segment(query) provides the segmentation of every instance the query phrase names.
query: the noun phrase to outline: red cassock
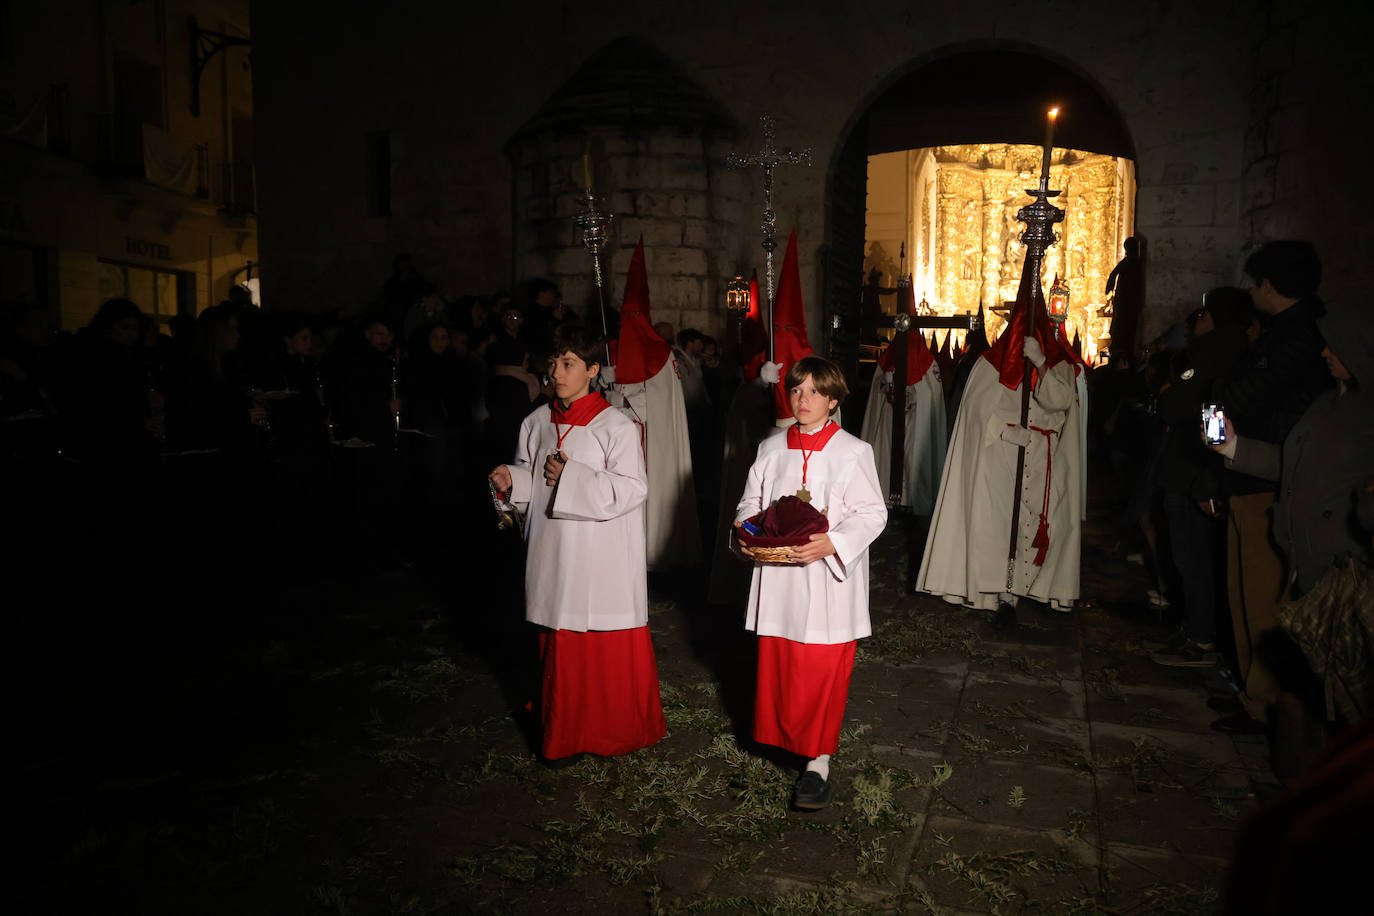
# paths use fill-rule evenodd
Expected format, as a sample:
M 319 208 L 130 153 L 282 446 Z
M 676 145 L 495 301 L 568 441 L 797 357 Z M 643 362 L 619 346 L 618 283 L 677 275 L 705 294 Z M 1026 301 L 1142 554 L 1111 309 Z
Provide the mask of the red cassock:
M 831 422 L 815 434 L 800 434 L 795 425 L 768 438 L 761 444 L 734 518 L 746 520 L 805 488 L 815 509 L 825 512 L 833 554 L 801 567 L 756 564 L 744 626 L 758 634 L 758 667 L 754 738 L 809 758 L 837 751 L 857 642 L 872 633 L 868 609 L 868 547 L 884 528 L 888 511 L 877 481 L 871 447 Z
M 648 485 L 636 426 L 593 391 L 563 409 L 557 402 L 533 411 L 522 426 L 515 463 L 507 466 L 512 476 L 511 502 L 525 510 L 525 533 L 529 546 L 526 582 L 526 619 L 539 626 L 543 675 L 538 705 L 543 734 L 542 753 L 551 760 L 582 752 L 610 755 L 626 753 L 655 743 L 666 734 L 654 656 L 648 629 L 643 508 Z M 541 475 L 545 456 L 559 449 L 568 458 L 557 487 L 546 487 Z
M 652 745 L 666 735 L 666 725 L 661 706 L 657 669 L 648 626 L 625 630 L 597 631 L 541 630 L 538 638 L 543 672 L 540 701 L 543 755 L 550 760 L 585 752 L 606 756 L 625 754 Z
M 758 667 L 754 730 L 755 741 L 783 748 L 808 758 L 836 753 L 856 652 L 857 640 L 836 644 L 806 644 L 778 637 L 760 636 L 758 642 Z

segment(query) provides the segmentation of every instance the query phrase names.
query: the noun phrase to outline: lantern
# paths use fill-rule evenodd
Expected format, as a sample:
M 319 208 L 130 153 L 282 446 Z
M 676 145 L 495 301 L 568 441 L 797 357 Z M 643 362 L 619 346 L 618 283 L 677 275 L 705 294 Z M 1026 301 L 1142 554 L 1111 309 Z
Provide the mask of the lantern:
M 750 309 L 750 285 L 741 275 L 736 275 L 726 286 L 726 308 L 734 316 L 742 320 Z
M 1068 317 L 1070 294 L 1067 286 L 1056 273 L 1054 282 L 1051 288 L 1048 304 L 1049 319 L 1057 325 L 1062 325 Z

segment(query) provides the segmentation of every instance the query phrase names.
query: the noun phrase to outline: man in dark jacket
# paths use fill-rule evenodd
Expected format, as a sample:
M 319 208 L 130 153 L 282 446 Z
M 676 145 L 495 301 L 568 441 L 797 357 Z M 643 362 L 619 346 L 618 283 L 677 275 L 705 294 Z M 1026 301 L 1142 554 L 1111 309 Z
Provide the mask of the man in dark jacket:
M 1252 280 L 1251 297 L 1257 309 L 1268 318 L 1267 325 L 1235 370 L 1214 387 L 1214 400 L 1245 435 L 1278 447 L 1313 400 L 1333 384 L 1322 354 L 1324 343 L 1316 322 L 1326 311 L 1316 293 L 1321 277 L 1321 260 L 1306 241 L 1285 240 L 1266 243 L 1246 260 L 1245 270 Z M 1231 523 L 1228 535 L 1228 588 L 1245 709 L 1254 720 L 1267 721 L 1270 706 L 1279 701 L 1281 692 L 1274 676 L 1254 651 L 1262 633 L 1276 627 L 1275 609 L 1283 587 L 1283 564 L 1269 537 L 1269 512 L 1275 501 L 1275 484 L 1232 470 L 1227 477 Z M 1223 730 L 1253 730 L 1254 722 L 1240 715 L 1217 720 L 1216 727 Z
M 1216 585 L 1222 541 L 1220 505 L 1222 501 L 1220 459 L 1207 451 L 1197 435 L 1200 405 L 1210 400 L 1215 381 L 1226 376 L 1246 353 L 1254 309 L 1246 290 L 1234 287 L 1219 287 L 1208 292 L 1194 322 L 1186 353 L 1158 397 L 1158 417 L 1168 428 L 1159 467 L 1158 482 L 1169 533 L 1171 555 L 1182 582 L 1185 615 L 1178 636 L 1152 657 L 1159 664 L 1174 667 L 1207 667 L 1216 663 L 1215 638 Z
M 1213 448 L 1226 456 L 1229 467 L 1279 484 L 1271 531 L 1287 560 L 1289 572 L 1284 592 L 1300 596 L 1312 590 L 1333 565 L 1352 557 L 1367 566 L 1371 560 L 1368 520 L 1359 514 L 1374 482 L 1374 401 L 1366 381 L 1374 377 L 1374 321 L 1366 310 L 1347 305 L 1332 308 L 1318 323 L 1327 343 L 1322 353 L 1338 386 L 1313 400 L 1280 445 L 1234 434 L 1246 430 L 1227 421 L 1227 443 Z M 1306 707 L 1283 696 L 1275 729 L 1275 770 L 1284 778 L 1298 773 L 1319 747 L 1320 731 L 1310 724 L 1321 720 L 1320 688 L 1299 665 L 1294 673 L 1280 666 L 1280 673 L 1290 676 L 1284 690 L 1309 697 Z M 1349 619 L 1331 618 L 1327 624 L 1336 643 L 1345 639 L 1339 628 L 1368 632 L 1369 622 L 1367 604 L 1363 623 L 1358 622 L 1359 607 L 1345 607 Z M 1259 651 L 1262 658 L 1284 659 L 1283 641 L 1266 635 Z M 1319 670 L 1323 659 L 1308 659 Z

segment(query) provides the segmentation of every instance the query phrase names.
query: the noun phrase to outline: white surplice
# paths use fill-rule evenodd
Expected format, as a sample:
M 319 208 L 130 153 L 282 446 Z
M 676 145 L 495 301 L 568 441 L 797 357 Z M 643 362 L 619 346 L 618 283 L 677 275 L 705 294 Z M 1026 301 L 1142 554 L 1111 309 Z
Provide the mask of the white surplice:
M 938 368 L 933 364 L 917 383 L 906 387 L 906 426 L 904 438 L 904 471 L 901 505 L 911 508 L 915 514 L 928 516 L 932 513 L 941 477 L 948 441 L 947 420 L 943 389 Z M 879 483 L 884 493 L 890 493 L 890 478 L 892 423 L 892 373 L 879 368 L 875 372 L 860 437 L 872 445 Z
M 657 373 L 645 382 L 632 384 L 614 384 L 607 394 L 608 401 L 637 425 L 644 453 L 649 486 L 645 514 L 647 563 L 650 570 L 699 565 L 702 558 L 701 537 L 698 521 L 691 455 L 683 389 L 672 359 L 668 359 Z
M 1011 589 L 1007 588 L 1007 560 L 1018 450 L 1011 427 L 1019 427 L 1021 393 L 1001 385 L 996 367 L 981 357 L 971 372 L 957 417 L 916 588 L 953 602 L 984 609 L 995 609 L 999 594 L 1005 591 L 1049 603 L 1058 610 L 1069 610 L 1079 593 L 1081 496 L 1082 486 L 1079 435 L 1080 417 L 1073 366 L 1062 361 L 1044 373 L 1030 400 L 1029 425 L 1045 432 L 1031 430 L 1021 485 L 1017 556 Z M 1042 565 L 1034 565 L 1034 541 L 1044 504 L 1047 469 L 1049 473 L 1048 550 Z
M 877 479 L 871 446 L 843 430 L 836 431 L 823 449 L 808 453 L 805 487 L 811 495 L 811 505 L 827 515 L 830 527 L 828 533 L 837 553 L 801 567 L 755 564 L 746 613 L 746 627 L 762 636 L 775 636 L 802 643 L 837 644 L 872 635 L 869 613 L 869 547 L 886 525 L 887 507 Z M 745 520 L 769 507 L 778 499 L 802 489 L 803 459 L 801 450 L 788 448 L 786 430 L 780 429 L 761 443 L 734 516 L 736 521 Z
M 526 578 L 526 616 L 529 621 L 550 628 L 583 632 L 629 629 L 647 625 L 647 590 L 643 515 L 648 488 L 638 428 L 615 409 L 604 409 L 585 426 L 560 426 L 565 435 L 561 448 L 568 460 L 556 487 L 547 487 L 543 475 L 545 459 L 557 449 L 557 435 L 548 406 L 542 406 L 524 420 L 517 443 L 515 463 L 507 466 L 513 481 L 511 501 L 525 511 L 525 537 L 529 545 Z

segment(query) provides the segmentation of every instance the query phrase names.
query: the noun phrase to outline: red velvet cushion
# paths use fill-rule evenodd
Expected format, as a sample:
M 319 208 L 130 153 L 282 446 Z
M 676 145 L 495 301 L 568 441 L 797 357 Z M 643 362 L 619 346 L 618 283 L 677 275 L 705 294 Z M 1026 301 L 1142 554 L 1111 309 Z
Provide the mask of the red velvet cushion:
M 782 497 L 767 509 L 747 520 L 762 530 L 762 535 L 751 535 L 741 530 L 737 530 L 739 543 L 748 547 L 800 546 L 809 542 L 810 536 L 828 531 L 828 518 L 810 504 L 792 495 Z

